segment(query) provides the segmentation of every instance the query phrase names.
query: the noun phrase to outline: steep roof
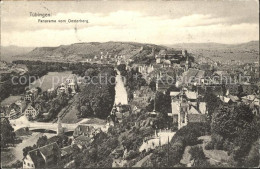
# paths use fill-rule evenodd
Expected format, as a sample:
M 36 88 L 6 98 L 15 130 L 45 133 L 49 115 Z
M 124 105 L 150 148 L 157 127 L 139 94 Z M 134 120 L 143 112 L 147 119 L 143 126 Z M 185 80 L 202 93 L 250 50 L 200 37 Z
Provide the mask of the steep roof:
M 192 105 L 188 112 L 190 114 L 200 114 Z
M 70 146 L 65 147 L 61 148 L 61 156 L 65 156 L 66 155 L 74 153 L 73 152 L 73 148 Z
M 204 114 L 188 114 L 187 117 L 189 122 L 205 122 L 206 120 L 206 115 Z
M 49 144 L 39 148 L 39 149 L 43 156 L 45 156 L 47 158 L 53 155 L 54 152 L 58 151 L 59 148 L 56 142 Z
M 240 101 L 239 100 L 239 98 L 237 96 L 229 95 L 228 97 L 234 102 Z
M 197 99 L 197 95 L 196 92 L 187 91 L 185 94 L 186 95 L 188 99 Z
M 206 114 L 206 102 L 200 102 L 199 105 L 199 109 L 201 113 L 202 114 Z
M 180 94 L 180 92 L 170 92 L 170 96 L 173 96 L 171 97 L 175 96 L 174 97 L 176 96 Z
M 34 164 L 35 165 L 35 169 L 36 168 L 44 167 L 45 163 L 45 161 L 39 149 L 38 148 L 33 150 L 32 150 L 27 153 L 29 154 L 25 157 L 26 159 L 28 155 L 29 156 Z

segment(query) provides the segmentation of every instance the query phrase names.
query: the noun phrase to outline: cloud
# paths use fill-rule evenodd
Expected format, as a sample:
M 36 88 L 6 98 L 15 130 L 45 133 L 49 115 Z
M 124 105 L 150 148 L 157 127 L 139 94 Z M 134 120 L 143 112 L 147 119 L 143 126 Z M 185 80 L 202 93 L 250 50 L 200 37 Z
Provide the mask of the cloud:
M 38 23 L 38 18 L 32 17 L 21 17 L 17 18 L 13 17 L 8 19 L 4 18 L 3 23 L 1 27 L 2 35 L 1 41 L 2 45 L 36 46 L 57 46 L 63 44 L 69 44 L 79 42 L 85 42 L 98 41 L 102 42 L 109 41 L 130 41 L 161 44 L 168 44 L 188 42 L 207 42 L 230 43 L 236 43 L 245 42 L 253 40 L 258 40 L 259 34 L 259 23 L 232 23 L 228 17 L 219 17 L 208 14 L 196 14 L 196 13 L 176 18 L 173 18 L 168 15 L 147 15 L 137 11 L 123 10 L 119 10 L 105 14 L 101 12 L 94 13 L 86 12 L 85 13 L 73 12 L 64 13 L 60 12 L 47 19 L 66 19 L 81 19 L 88 20 L 90 23 Z

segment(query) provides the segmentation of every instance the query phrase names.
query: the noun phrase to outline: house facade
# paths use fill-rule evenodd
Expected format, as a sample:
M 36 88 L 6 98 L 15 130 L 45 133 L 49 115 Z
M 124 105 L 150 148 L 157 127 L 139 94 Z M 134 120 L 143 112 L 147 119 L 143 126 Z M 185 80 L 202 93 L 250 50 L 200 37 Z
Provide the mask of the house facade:
M 178 123 L 178 129 L 179 129 L 185 126 L 189 123 L 204 122 L 206 121 L 206 113 L 207 115 L 206 107 L 206 103 L 204 102 L 200 102 L 198 97 L 194 97 L 196 96 L 192 94 L 184 94 L 186 93 L 182 90 L 181 92 L 171 92 L 170 95 L 172 100 L 171 104 L 172 108 L 172 112 L 167 115 L 170 116 L 171 116 L 173 120 L 173 123 Z
M 24 100 L 27 101 L 31 102 L 35 100 L 38 95 L 38 89 L 34 88 L 31 89 L 26 91 L 25 95 Z
M 39 113 L 39 111 L 30 104 L 26 107 L 26 108 L 23 113 L 27 118 L 31 118 L 35 119 Z

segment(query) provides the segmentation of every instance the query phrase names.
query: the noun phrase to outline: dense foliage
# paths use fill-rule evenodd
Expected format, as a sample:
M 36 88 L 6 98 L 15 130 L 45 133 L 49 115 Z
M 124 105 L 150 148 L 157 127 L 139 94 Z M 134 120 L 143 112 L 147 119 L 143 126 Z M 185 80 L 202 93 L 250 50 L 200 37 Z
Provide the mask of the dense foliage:
M 238 166 L 253 167 L 257 166 L 255 162 L 249 162 L 256 158 L 259 158 L 259 154 L 254 153 L 254 144 L 259 138 L 260 131 L 259 124 L 260 124 L 259 117 L 253 114 L 249 106 L 243 104 L 239 104 L 241 105 L 233 106 L 225 105 L 221 106 L 215 111 L 213 115 L 211 124 L 212 136 L 212 141 L 205 147 L 208 149 L 222 149 L 228 151 L 228 152 L 234 160 L 234 165 Z M 248 156 L 250 151 L 250 157 Z
M 40 96 L 35 104 L 38 107 L 39 113 L 37 117 L 37 121 L 50 121 L 57 118 L 58 113 L 62 110 L 61 109 L 68 105 L 69 96 L 64 93 L 59 94 L 61 95 L 55 96 L 57 95 L 53 96 L 49 95 L 48 96 L 44 94 Z M 48 112 L 48 114 L 47 116 L 43 116 L 44 111 L 45 112 Z
M 109 115 L 114 103 L 115 91 L 115 71 L 111 68 L 104 68 L 100 70 L 95 70 L 87 71 L 86 74 L 93 77 L 93 73 L 94 71 L 98 78 L 91 78 L 91 81 L 88 81 L 87 83 L 82 89 L 79 95 L 79 99 L 77 101 L 77 108 L 79 113 L 76 115 L 79 117 L 89 117 L 94 116 L 100 118 L 105 118 Z
M 124 117 L 122 122 L 113 127 L 110 127 L 107 134 L 105 133 L 101 133 L 97 135 L 92 143 L 83 149 L 80 153 L 75 156 L 74 160 L 77 167 L 82 167 L 86 168 L 91 167 L 112 167 L 113 158 L 114 158 L 111 154 L 115 149 L 123 147 L 128 151 L 127 156 L 125 157 L 128 161 L 134 158 L 138 158 L 140 154 L 139 152 L 139 148 L 142 144 L 144 138 L 150 136 L 154 134 L 154 128 L 150 125 L 150 121 L 148 115 L 143 112 L 136 114 L 131 114 L 128 117 Z
M 195 145 L 199 143 L 198 138 L 199 137 L 203 135 L 206 135 L 210 133 L 210 128 L 209 124 L 205 123 L 190 123 L 186 126 L 185 126 L 179 130 L 175 134 L 170 142 L 169 147 L 168 145 L 164 145 L 161 147 L 157 148 L 154 152 L 151 157 L 151 164 L 146 164 L 149 165 L 144 167 L 154 167 L 158 166 L 163 167 L 173 167 L 179 164 L 180 161 L 183 155 L 185 147 L 189 145 L 190 146 Z
M 4 148 L 8 146 L 8 144 L 14 144 L 15 139 L 15 135 L 14 130 L 10 123 L 8 119 L 1 119 L 0 135 L 1 137 L 0 136 L 1 144 L 1 148 Z
M 208 162 L 206 157 L 203 151 L 203 148 L 201 146 L 197 145 L 193 146 L 192 146 L 190 150 L 189 151 L 189 152 L 191 156 L 191 160 L 193 160 L 193 164 L 192 167 L 210 167 L 210 163 Z
M 0 89 L 0 102 L 9 96 L 10 94 L 15 95 L 21 94 L 25 92 L 25 88 L 29 85 L 29 82 L 32 82 L 37 79 L 45 75 L 49 72 L 62 71 L 72 71 L 73 74 L 77 74 L 83 76 L 85 75 L 85 71 L 89 69 L 89 68 L 93 68 L 112 67 L 108 65 L 96 64 L 95 64 L 76 62 L 78 63 L 72 62 L 50 62 L 22 60 L 17 60 L 12 62 L 15 64 L 23 64 L 27 66 L 28 70 L 25 74 L 21 75 L 15 72 L 13 72 L 5 74 L 1 74 L 0 82 L 1 80 Z M 21 79 L 21 83 L 19 83 L 19 79 Z

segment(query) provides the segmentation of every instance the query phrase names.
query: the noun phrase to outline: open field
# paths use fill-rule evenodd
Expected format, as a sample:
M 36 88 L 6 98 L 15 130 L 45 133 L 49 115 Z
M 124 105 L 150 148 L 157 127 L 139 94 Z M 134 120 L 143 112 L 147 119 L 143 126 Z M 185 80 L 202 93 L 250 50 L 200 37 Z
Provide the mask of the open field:
M 61 83 L 65 81 L 68 76 L 73 72 L 70 71 L 66 71 L 62 72 L 50 72 L 46 75 L 37 80 L 31 84 L 30 88 L 37 87 L 39 87 L 43 90 L 41 91 L 46 91 L 51 88 L 55 88 Z
M 17 95 L 19 96 L 10 96 L 1 102 L 1 106 L 3 106 L 11 104 L 21 99 L 21 96 Z

